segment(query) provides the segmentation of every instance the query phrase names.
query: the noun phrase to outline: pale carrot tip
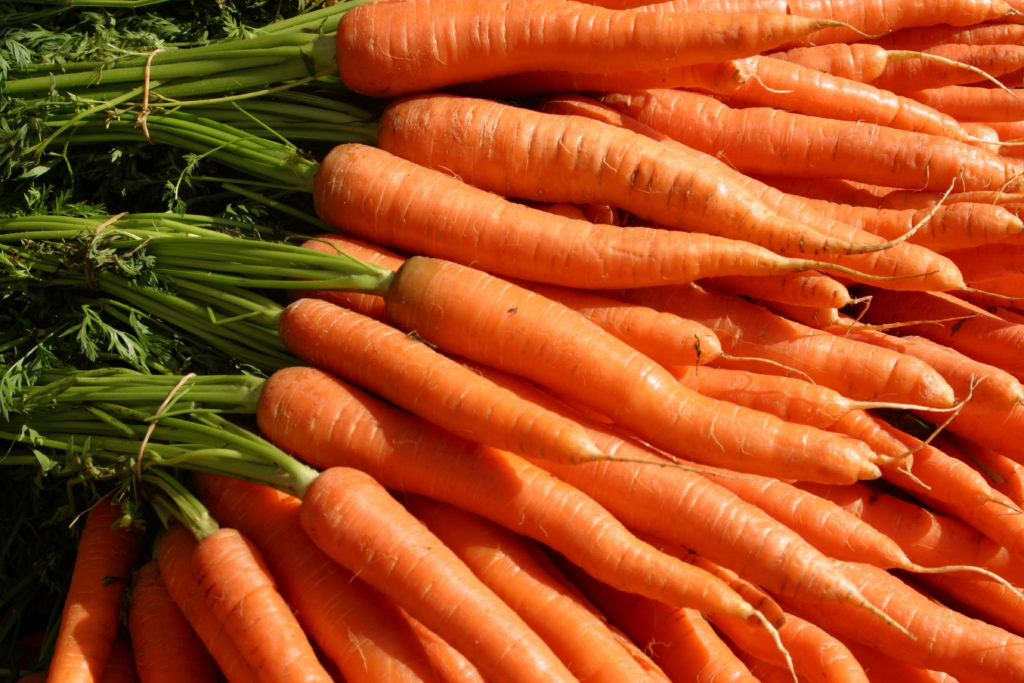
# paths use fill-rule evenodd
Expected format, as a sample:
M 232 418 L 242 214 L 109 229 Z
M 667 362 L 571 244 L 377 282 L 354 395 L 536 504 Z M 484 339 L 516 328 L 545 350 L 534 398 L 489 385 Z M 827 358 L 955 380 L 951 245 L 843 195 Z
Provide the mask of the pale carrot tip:
M 869 480 L 881 478 L 882 473 L 881 469 L 876 464 L 869 462 L 864 462 L 861 467 L 858 476 L 860 480 Z

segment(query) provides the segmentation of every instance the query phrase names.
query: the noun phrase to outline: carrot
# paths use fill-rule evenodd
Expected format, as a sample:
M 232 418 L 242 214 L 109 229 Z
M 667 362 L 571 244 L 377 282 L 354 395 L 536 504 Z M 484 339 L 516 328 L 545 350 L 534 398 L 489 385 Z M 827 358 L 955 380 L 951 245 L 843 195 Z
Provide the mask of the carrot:
M 980 289 L 1009 296 L 1024 297 L 1024 290 L 998 286 L 1001 277 L 1011 277 L 1024 271 L 1024 244 L 1008 244 L 990 243 L 970 246 L 947 253 L 948 257 L 955 261 L 969 286 Z
M 152 558 L 138 569 L 131 593 L 127 619 L 138 677 L 144 683 L 164 681 L 217 681 L 219 674 L 215 662 L 171 596 L 160 574 L 158 561 Z
M 920 668 L 880 652 L 877 648 L 872 647 L 850 640 L 844 642 L 861 664 L 873 683 L 957 683 L 957 679 L 944 673 Z
M 691 606 L 691 598 L 699 596 L 704 609 L 751 616 L 754 610 L 719 581 L 640 542 L 625 526 L 587 495 L 514 454 L 470 443 L 382 402 L 331 375 L 312 368 L 297 367 L 280 370 L 269 378 L 261 394 L 257 417 L 261 431 L 282 448 L 294 452 L 297 457 L 321 468 L 344 464 L 367 472 L 388 488 L 427 496 L 460 507 L 556 549 L 596 576 L 635 592 L 674 604 Z M 650 576 L 661 577 L 652 584 Z
M 427 345 L 386 324 L 319 299 L 300 299 L 287 306 L 280 314 L 278 324 L 279 335 L 290 350 L 308 363 L 329 371 L 465 438 L 515 452 L 528 457 L 575 462 L 603 456 L 577 425 L 518 398 Z
M 906 292 L 891 297 L 887 291 L 871 290 L 871 303 L 866 310 L 862 320 L 871 323 L 900 323 L 899 334 L 916 334 L 951 347 L 980 362 L 998 367 L 1020 379 L 1024 376 L 1024 325 L 1006 321 L 987 311 L 955 297 L 936 292 Z
M 815 271 L 775 276 L 733 276 L 714 278 L 705 278 L 701 281 L 712 289 L 724 291 L 733 294 L 756 297 L 761 300 L 794 305 L 830 307 L 841 308 L 854 302 L 846 286 L 831 276 Z
M 842 267 L 802 258 L 786 258 L 743 241 L 666 229 L 624 228 L 571 219 L 519 204 L 440 172 L 403 159 L 375 147 L 346 143 L 331 150 L 320 163 L 314 197 L 317 213 L 337 231 L 391 248 L 471 264 L 497 275 L 585 289 L 602 289 L 688 282 L 704 277 L 723 275 L 773 274 L 811 269 Z
M 932 595 L 945 604 L 968 616 L 995 625 L 1019 636 L 1024 636 L 1024 602 L 1018 590 L 1003 583 L 979 577 L 963 575 L 936 575 L 917 577 L 917 585 L 921 591 Z
M 984 122 L 995 121 L 1012 121 L 1019 120 L 1024 112 L 1024 104 L 1017 92 L 1008 92 L 999 88 L 992 88 L 975 85 L 950 85 L 939 87 L 918 89 L 907 91 L 905 95 L 959 120 Z M 1000 189 L 1003 183 L 993 179 L 991 189 Z
M 943 136 L 966 142 L 972 139 L 960 127 L 956 119 L 929 108 L 912 99 L 898 95 L 883 85 L 854 81 L 804 66 L 798 63 L 766 56 L 756 56 L 744 59 L 741 64 L 751 75 L 742 85 L 727 92 L 715 93 L 735 107 L 763 106 L 832 119 L 852 121 L 861 121 L 904 130 Z
M 834 424 L 831 429 L 863 439 L 881 452 L 894 458 L 892 464 L 882 466 L 885 479 L 937 509 L 961 518 L 1015 554 L 1024 553 L 1024 516 L 1013 502 L 990 487 L 984 479 L 965 464 L 874 416 L 864 412 L 850 412 Z
M 993 488 L 1005 495 L 1018 506 L 1024 508 L 1024 465 L 1017 461 L 1003 454 L 969 439 L 953 433 L 947 429 L 937 435 L 933 442 L 946 453 L 966 463 L 982 474 Z
M 889 59 L 888 51 L 884 47 L 866 42 L 849 43 L 843 42 L 834 42 L 815 45 L 795 47 L 779 51 L 767 53 L 770 57 L 791 62 L 841 78 L 864 83 L 870 83 L 880 76 L 884 71 Z
M 677 608 L 618 590 L 614 587 L 597 581 L 569 563 L 557 558 L 558 564 L 571 579 L 608 617 L 642 647 L 673 681 L 693 681 L 697 683 L 710 683 L 714 681 L 728 681 L 736 683 L 755 683 L 755 679 L 698 611 L 686 608 Z
M 1016 44 L 1024 40 L 1024 24 L 1013 21 L 1013 17 L 1006 17 L 1007 21 L 972 22 L 960 25 L 940 24 L 924 27 L 916 27 L 912 30 L 899 30 L 867 41 L 880 46 L 897 49 L 921 50 L 941 44 L 960 44 L 973 45 L 996 44 Z
M 410 627 L 419 639 L 439 679 L 448 683 L 487 683 L 474 664 L 463 654 L 417 620 L 405 613 L 405 615 Z
M 307 533 L 326 554 L 395 601 L 415 617 L 469 657 L 485 677 L 492 680 L 567 681 L 575 679 L 543 641 L 507 604 L 475 577 L 468 567 L 447 547 L 367 473 L 337 465 L 321 472 L 304 493 L 298 517 Z
M 676 311 L 705 324 L 715 331 L 729 360 L 721 359 L 715 365 L 748 369 L 769 374 L 794 374 L 830 388 L 853 400 L 893 402 L 947 408 L 953 406 L 956 400 L 953 390 L 940 374 L 918 359 L 789 321 L 739 297 L 694 286 L 623 291 L 618 294 L 627 300 L 667 311 Z M 755 359 L 750 361 L 733 360 L 743 358 Z
M 256 679 L 256 675 L 234 641 L 226 633 L 222 623 L 207 605 L 191 567 L 191 555 L 198 541 L 184 524 L 174 524 L 163 533 L 157 544 L 157 558 L 161 575 L 169 592 L 181 611 L 216 662 L 221 673 L 232 683 L 250 683 Z
M 440 260 L 415 257 L 404 264 L 387 291 L 387 316 L 399 329 L 416 332 L 446 352 L 525 377 L 607 416 L 615 423 L 660 447 L 688 459 L 762 473 L 784 473 L 786 477 L 853 481 L 874 476 L 873 453 L 854 440 L 822 439 L 823 431 L 780 420 L 774 416 L 703 397 L 677 383 L 669 372 L 578 314 L 550 300 L 475 269 Z M 440 305 L 444 311 L 443 317 L 432 314 Z M 479 302 L 488 302 L 483 312 Z
M 736 171 L 717 158 L 691 149 L 651 126 L 608 106 L 580 96 L 563 96 L 546 99 L 542 105 L 544 110 L 556 113 L 580 115 L 645 135 L 712 166 L 755 194 L 771 209 L 785 217 L 800 222 L 832 240 L 829 251 L 815 254 L 817 258 L 885 277 L 884 286 L 894 289 L 958 289 L 963 287 L 963 281 L 952 262 L 924 248 L 903 242 L 883 242 L 880 238 L 817 213 L 800 198 L 780 192 L 765 184 Z M 864 253 L 836 253 L 835 244 L 875 241 L 875 248 Z M 770 241 L 780 250 L 808 247 L 808 243 L 780 243 Z M 888 245 L 884 250 L 876 249 L 879 244 Z M 855 282 L 859 277 L 847 274 Z M 820 243 L 820 236 L 814 243 Z
M 104 668 L 102 676 L 98 679 L 99 683 L 136 683 L 140 680 L 137 672 L 132 642 L 126 628 L 122 625 L 117 630 L 106 665 Z
M 699 150 L 716 154 L 743 173 L 809 177 L 845 178 L 887 186 L 944 191 L 951 187 L 964 190 L 1020 187 L 1021 166 L 977 147 L 941 136 L 891 128 L 867 121 L 841 121 L 765 107 L 732 108 L 708 95 L 690 91 L 658 89 L 603 96 L 601 100 Z M 918 100 L 916 93 L 906 95 Z
M 671 12 L 652 14 L 614 11 L 567 0 L 539 0 L 526 7 L 516 3 L 496 3 L 483 0 L 432 0 L 413 3 L 393 2 L 366 3 L 344 14 L 338 26 L 337 39 L 339 74 L 348 88 L 367 95 L 391 97 L 412 92 L 432 91 L 451 85 L 515 73 L 543 70 L 563 70 L 595 73 L 648 70 L 712 62 L 752 55 L 838 23 L 785 15 L 751 15 L 737 23 L 735 15 L 699 15 Z
M 857 641 L 877 649 L 885 654 L 918 667 L 937 669 L 966 680 L 1004 682 L 1024 679 L 1024 639 L 992 625 L 968 617 L 932 601 L 885 571 L 865 564 L 844 563 L 844 570 L 866 595 L 872 596 L 892 616 L 907 624 L 912 636 L 897 634 L 890 637 L 867 625 L 858 610 L 840 606 L 809 606 L 787 598 L 779 598 L 783 605 L 839 637 Z
M 624 462 L 602 461 L 574 466 L 548 465 L 548 469 L 561 479 L 590 494 L 630 528 L 662 542 L 671 541 L 694 551 L 699 559 L 694 563 L 721 577 L 722 573 L 708 562 L 739 573 L 743 578 L 762 586 L 789 593 L 800 599 L 812 602 L 842 600 L 872 610 L 831 567 L 830 560 L 797 534 L 757 507 L 749 504 L 699 471 L 676 468 L 637 468 Z M 657 459 L 661 456 L 640 444 L 624 437 L 611 426 L 584 421 L 592 436 L 604 451 L 632 459 Z M 555 409 L 557 402 L 534 385 L 491 369 L 479 369 L 524 396 Z M 636 505 L 638 499 L 646 501 L 645 505 Z M 692 518 L 694 523 L 679 523 Z
M 487 100 L 436 94 L 406 97 L 390 104 L 381 115 L 378 131 L 378 146 L 406 159 L 428 167 L 444 169 L 483 189 L 524 199 L 581 203 L 607 203 L 663 226 L 753 242 L 778 253 L 796 255 L 878 250 L 889 246 L 873 235 L 855 233 L 832 239 L 770 209 L 717 160 L 677 145 L 666 145 L 643 134 L 582 117 L 557 115 Z M 460 149 L 459 155 L 448 154 L 450 149 Z
M 47 678 L 50 682 L 99 680 L 108 661 L 118 628 L 123 598 L 131 573 L 141 558 L 142 536 L 137 530 L 123 524 L 123 513 L 113 494 L 108 492 L 88 511 L 78 544 Z
M 506 529 L 458 508 L 423 497 L 411 495 L 405 498 L 404 505 L 465 562 L 475 574 L 512 608 L 543 638 L 579 680 L 616 682 L 645 680 L 649 676 L 612 634 L 606 621 L 565 589 L 566 580 L 536 546 Z
M 582 314 L 587 318 L 648 357 L 666 367 L 701 365 L 709 363 L 720 355 L 721 347 L 716 335 L 707 327 L 694 321 L 647 307 L 629 304 L 623 301 L 587 291 L 539 283 L 519 282 L 525 287 Z
M 851 400 L 834 390 L 798 377 L 785 377 L 732 368 L 711 366 L 697 368 L 689 367 L 673 369 L 673 374 L 685 385 L 703 394 L 773 414 L 789 421 L 825 429 L 852 409 L 893 408 L 909 407 L 902 404 L 889 404 Z
M 430 681 L 434 675 L 424 650 L 404 615 L 382 595 L 322 553 L 305 534 L 298 517 L 301 500 L 266 486 L 214 474 L 194 473 L 193 481 L 200 498 L 216 519 L 250 537 L 266 559 L 283 595 L 296 613 L 302 627 L 348 680 Z
M 966 85 L 975 84 L 990 85 L 989 80 L 1020 70 L 1024 56 L 1024 47 L 1010 44 L 976 45 L 955 42 L 936 45 L 923 49 L 923 55 L 937 56 L 942 59 L 930 59 L 926 56 L 902 59 L 890 62 L 884 71 L 873 83 L 876 87 L 897 92 L 905 92 L 956 85 Z
M 380 265 L 395 271 L 405 259 L 397 253 L 363 240 L 351 239 L 334 233 L 320 234 L 304 242 L 302 246 L 327 253 L 335 253 L 339 251 L 364 261 Z M 296 297 L 313 297 L 323 299 L 378 320 L 383 320 L 385 315 L 383 298 L 375 294 L 334 290 L 296 290 Z
M 278 591 L 271 575 L 266 572 L 264 560 L 253 544 L 236 529 L 220 527 L 198 539 L 191 556 L 192 571 L 209 608 L 248 661 L 258 681 L 304 680 L 309 681 L 330 681 L 331 677 L 320 663 L 312 646 L 290 607 Z

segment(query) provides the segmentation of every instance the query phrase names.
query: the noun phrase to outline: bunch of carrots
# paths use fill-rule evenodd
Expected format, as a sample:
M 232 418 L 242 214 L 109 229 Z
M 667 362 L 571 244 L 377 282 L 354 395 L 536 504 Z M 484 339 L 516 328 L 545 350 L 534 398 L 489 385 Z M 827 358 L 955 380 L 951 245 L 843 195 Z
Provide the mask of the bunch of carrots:
M 372 0 L 348 3 L 328 31 L 336 50 L 338 98 L 373 114 L 317 158 L 210 107 L 205 89 L 192 112 L 171 74 L 142 88 L 157 103 L 165 83 L 175 105 L 125 124 L 88 119 L 101 105 L 63 119 L 48 144 L 83 145 L 142 136 L 157 145 L 178 146 L 249 177 L 229 187 L 294 217 L 305 200 L 315 213 L 287 243 L 196 215 L 112 214 L 101 221 L 44 215 L 0 220 L 0 263 L 24 267 L 140 310 L 224 353 L 246 349 L 238 376 L 145 367 L 47 369 L 0 400 L 0 435 L 10 443 L 9 467 L 48 463 L 46 474 L 94 487 L 52 654 L 40 681 L 595 681 L 1024 682 L 1024 115 L 1024 2 L 1003 0 L 950 3 L 785 1 Z

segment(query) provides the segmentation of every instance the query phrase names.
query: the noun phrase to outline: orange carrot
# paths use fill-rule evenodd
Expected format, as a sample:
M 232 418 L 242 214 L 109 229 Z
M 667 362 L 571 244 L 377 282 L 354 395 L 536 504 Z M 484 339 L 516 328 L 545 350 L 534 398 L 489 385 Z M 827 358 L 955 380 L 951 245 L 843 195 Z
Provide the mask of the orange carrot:
M 834 42 L 815 45 L 795 47 L 767 54 L 773 58 L 788 61 L 841 78 L 864 83 L 870 83 L 883 73 L 888 62 L 888 52 L 884 47 L 866 42 L 849 43 L 843 42 Z
M 546 99 L 541 105 L 546 112 L 583 116 L 644 135 L 713 167 L 759 197 L 768 207 L 786 218 L 800 222 L 827 237 L 826 250 L 815 254 L 816 258 L 887 278 L 877 284 L 894 289 L 929 289 L 946 290 L 963 288 L 963 281 L 952 262 L 924 248 L 904 242 L 892 243 L 818 213 L 801 198 L 781 192 L 730 167 L 718 158 L 687 147 L 664 132 L 608 106 L 582 96 L 563 96 Z M 866 241 L 890 245 L 883 250 L 870 250 L 866 253 L 839 253 L 836 244 Z M 808 243 L 776 241 L 770 243 L 779 251 L 810 248 Z M 848 275 L 849 279 L 857 281 L 858 276 Z M 820 244 L 821 236 L 813 243 Z
M 447 547 L 367 473 L 340 465 L 322 471 L 304 493 L 299 516 L 304 530 L 325 553 L 389 597 L 471 659 L 485 677 L 493 680 L 550 681 L 575 679 L 542 639 L 504 602 L 475 576 L 467 566 Z
M 917 89 L 908 91 L 904 95 L 962 121 L 1012 121 L 1019 120 L 1024 112 L 1024 103 L 1016 92 L 1008 92 L 999 88 L 993 88 L 976 85 L 951 85 L 941 87 Z M 989 189 L 1001 189 L 1005 183 L 993 178 Z
M 313 465 L 322 468 L 344 465 L 366 471 L 388 488 L 419 494 L 450 503 L 555 548 L 599 578 L 639 593 L 683 607 L 699 594 L 704 609 L 751 615 L 753 610 L 721 582 L 640 542 L 623 524 L 590 497 L 513 453 L 484 447 L 465 441 L 376 399 L 329 374 L 312 368 L 297 367 L 280 370 L 270 377 L 262 390 L 257 418 L 261 431 L 271 440 Z M 580 532 L 580 519 L 586 519 L 585 531 Z M 648 579 L 656 574 L 661 579 L 653 583 Z
M 328 253 L 335 253 L 339 251 L 364 261 L 380 265 L 395 271 L 405 259 L 396 253 L 366 241 L 348 238 L 332 233 L 319 235 L 303 243 L 304 247 Z M 377 320 L 384 320 L 384 303 L 382 298 L 375 294 L 334 290 L 323 290 L 317 291 L 304 290 L 295 292 L 297 296 L 320 298 L 350 309 Z
M 994 625 L 1020 636 L 1024 636 L 1024 603 L 1019 590 L 1005 584 L 985 578 L 960 574 L 935 574 L 926 576 L 915 577 L 917 586 L 921 591 L 932 595 L 945 604 L 968 616 Z
M 923 57 L 910 57 L 890 62 L 884 71 L 872 84 L 880 88 L 896 92 L 905 92 L 956 85 L 980 84 L 990 86 L 986 78 L 1005 75 L 1021 69 L 1024 57 L 1024 47 L 1010 44 L 972 45 L 958 42 L 935 45 L 922 50 Z M 938 56 L 939 60 L 929 59 L 927 55 Z M 952 65 L 942 60 L 948 60 L 957 63 Z
M 417 636 L 425 651 L 438 678 L 446 683 L 486 683 L 486 679 L 482 676 L 477 668 L 466 656 L 420 622 L 403 611 L 411 629 Z
M 793 62 L 766 56 L 756 56 L 741 60 L 742 68 L 752 74 L 744 83 L 728 92 L 715 93 L 735 107 L 763 106 L 832 119 L 852 121 L 861 121 L 904 130 L 943 136 L 966 142 L 971 141 L 956 119 L 893 92 L 884 85 L 854 81 Z
M 194 473 L 193 483 L 202 501 L 220 523 L 237 529 L 253 541 L 266 559 L 283 595 L 296 613 L 302 627 L 348 680 L 429 681 L 433 676 L 426 654 L 404 615 L 384 597 L 321 552 L 305 534 L 298 517 L 301 500 L 266 486 L 214 474 Z
M 710 288 L 744 296 L 753 296 L 761 300 L 794 305 L 829 307 L 841 308 L 854 302 L 845 285 L 832 277 L 816 271 L 802 272 L 777 276 L 735 276 L 703 279 L 702 282 Z
M 673 681 L 693 681 L 697 683 L 728 681 L 735 683 L 755 683 L 756 680 L 714 631 L 703 615 L 696 610 L 674 607 L 642 597 L 625 593 L 612 586 L 597 581 L 562 559 L 557 563 L 571 579 L 608 617 L 642 647 Z
M 957 683 L 957 679 L 947 674 L 914 666 L 898 659 L 889 656 L 881 652 L 876 648 L 847 639 L 845 643 L 861 664 L 873 683 Z
M 102 676 L 98 679 L 98 683 L 138 683 L 140 679 L 136 667 L 132 641 L 126 628 L 122 625 L 118 629 L 105 667 Z
M 160 536 L 157 547 L 157 558 L 161 575 L 169 592 L 181 611 L 214 659 L 225 678 L 232 683 L 251 683 L 256 679 L 256 675 L 234 641 L 226 633 L 222 623 L 207 605 L 198 583 L 192 570 L 191 555 L 198 542 L 187 527 L 181 524 L 174 524 Z
M 414 331 L 446 352 L 525 377 L 607 416 L 617 424 L 655 445 L 687 459 L 762 473 L 785 473 L 785 477 L 853 481 L 874 476 L 873 453 L 854 440 L 823 439 L 823 431 L 785 421 L 757 411 L 703 397 L 677 383 L 669 372 L 570 309 L 484 272 L 449 262 L 415 256 L 402 266 L 386 295 L 388 317 L 398 329 Z M 434 314 L 440 307 L 445 315 Z
M 1024 508 L 1024 465 L 1008 456 L 952 432 L 947 429 L 936 436 L 933 443 L 946 453 L 966 463 L 983 475 L 993 488 L 1005 495 L 1019 507 Z
M 738 22 L 733 15 L 696 15 L 675 12 L 641 13 L 615 11 L 566 0 L 539 0 L 528 7 L 515 3 L 496 3 L 483 0 L 430 0 L 416 3 L 378 2 L 358 6 L 343 16 L 336 35 L 340 77 L 349 88 L 364 94 L 389 97 L 412 92 L 432 91 L 447 86 L 515 73 L 543 70 L 560 70 L 597 73 L 659 69 L 712 62 L 756 54 L 838 23 L 785 15 L 751 15 Z
M 331 677 L 320 663 L 312 646 L 290 607 L 278 591 L 271 575 L 266 572 L 265 563 L 255 546 L 236 529 L 221 527 L 198 539 L 191 556 L 192 570 L 208 608 L 223 625 L 225 631 L 248 661 L 258 681 L 331 681 Z
M 717 161 L 677 145 L 667 145 L 636 132 L 582 117 L 558 115 L 476 98 L 433 94 L 403 98 L 389 105 L 381 115 L 377 145 L 411 161 L 433 168 L 445 169 L 472 184 L 490 191 L 531 200 L 607 203 L 664 226 L 754 242 L 781 254 L 800 255 L 878 250 L 887 245 L 878 237 L 867 234 L 851 234 L 832 239 L 772 210 Z M 458 156 L 447 153 L 450 149 L 460 149 Z
M 624 228 L 570 219 L 517 203 L 440 172 L 403 159 L 379 148 L 357 144 L 344 144 L 332 149 L 321 162 L 314 196 L 317 213 L 336 230 L 388 247 L 474 265 L 495 274 L 527 280 L 587 289 L 602 289 L 688 282 L 704 277 L 724 275 L 774 274 L 820 268 L 843 269 L 816 260 L 787 258 L 741 240 L 675 230 L 647 228 Z
M 866 121 L 841 121 L 765 107 L 732 108 L 712 97 L 691 91 L 658 89 L 602 96 L 605 102 L 699 150 L 716 154 L 743 173 L 809 177 L 845 178 L 888 186 L 945 191 L 951 187 L 960 190 L 1021 187 L 1021 165 L 985 151 L 979 147 L 940 136 L 890 128 Z M 916 91 L 906 95 L 961 119 L 931 102 L 918 98 Z
M 566 580 L 531 541 L 519 537 L 510 531 L 461 509 L 420 496 L 410 495 L 404 499 L 404 505 L 465 562 L 475 574 L 512 608 L 543 638 L 579 680 L 616 682 L 646 680 L 648 674 L 614 636 L 603 618 L 566 590 Z
M 61 619 L 47 678 L 51 682 L 99 680 L 103 673 L 117 632 L 123 599 L 131 573 L 141 558 L 142 536 L 136 529 L 122 524 L 123 514 L 113 495 L 108 493 L 88 511 L 78 544 L 70 583 L 65 598 Z
M 286 307 L 279 316 L 278 329 L 282 341 L 296 355 L 312 365 L 327 370 L 467 439 L 488 444 L 534 458 L 575 462 L 602 456 L 578 426 L 515 396 L 418 340 L 391 326 L 322 300 L 299 299 Z
M 154 558 L 139 567 L 132 590 L 127 619 L 138 677 L 143 683 L 186 680 L 198 683 L 219 681 L 219 673 L 213 659 L 171 596 L 160 574 L 158 562 Z
M 794 374 L 831 388 L 854 400 L 892 402 L 948 408 L 954 405 L 956 399 L 953 390 L 942 376 L 924 362 L 910 356 L 882 349 L 835 334 L 810 328 L 785 319 L 739 297 L 694 286 L 624 291 L 618 294 L 627 300 L 651 306 L 660 310 L 676 311 L 705 324 L 715 331 L 729 360 L 720 359 L 716 364 L 723 367 L 734 367 L 772 374 Z M 747 362 L 736 360 L 740 358 L 755 359 Z
M 1024 680 L 1024 639 L 992 625 L 968 617 L 932 601 L 886 571 L 864 564 L 844 563 L 844 570 L 858 585 L 863 592 L 877 600 L 886 612 L 907 625 L 912 636 L 901 634 L 887 635 L 867 625 L 859 611 L 841 606 L 811 606 L 786 598 L 779 598 L 783 605 L 841 638 L 855 640 L 875 648 L 890 656 L 918 667 L 937 669 L 966 680 L 981 682 L 1004 682 Z
M 1007 16 L 1005 21 L 994 20 L 982 22 L 972 22 L 956 25 L 942 23 L 925 27 L 916 27 L 911 30 L 899 30 L 873 39 L 868 42 L 881 46 L 896 49 L 921 50 L 941 44 L 962 44 L 973 45 L 996 44 L 1017 44 L 1024 40 L 1024 24 L 1014 21 L 1012 16 Z

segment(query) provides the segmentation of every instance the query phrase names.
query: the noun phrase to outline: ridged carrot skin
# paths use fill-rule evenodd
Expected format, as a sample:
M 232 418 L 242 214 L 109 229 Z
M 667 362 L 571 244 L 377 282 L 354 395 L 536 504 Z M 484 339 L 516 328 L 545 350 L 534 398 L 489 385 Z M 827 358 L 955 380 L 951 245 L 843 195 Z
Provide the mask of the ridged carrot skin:
M 342 17 L 337 34 L 338 69 L 345 85 L 360 93 L 381 97 L 391 97 L 412 92 L 432 91 L 447 86 L 516 73 L 544 70 L 559 70 L 598 73 L 651 70 L 714 62 L 757 54 L 834 23 L 781 14 L 751 14 L 738 24 L 734 15 L 700 15 L 670 12 L 651 14 L 615 11 L 567 0 L 535 0 L 529 3 L 487 0 L 424 0 L 417 2 L 372 2 L 355 7 Z

